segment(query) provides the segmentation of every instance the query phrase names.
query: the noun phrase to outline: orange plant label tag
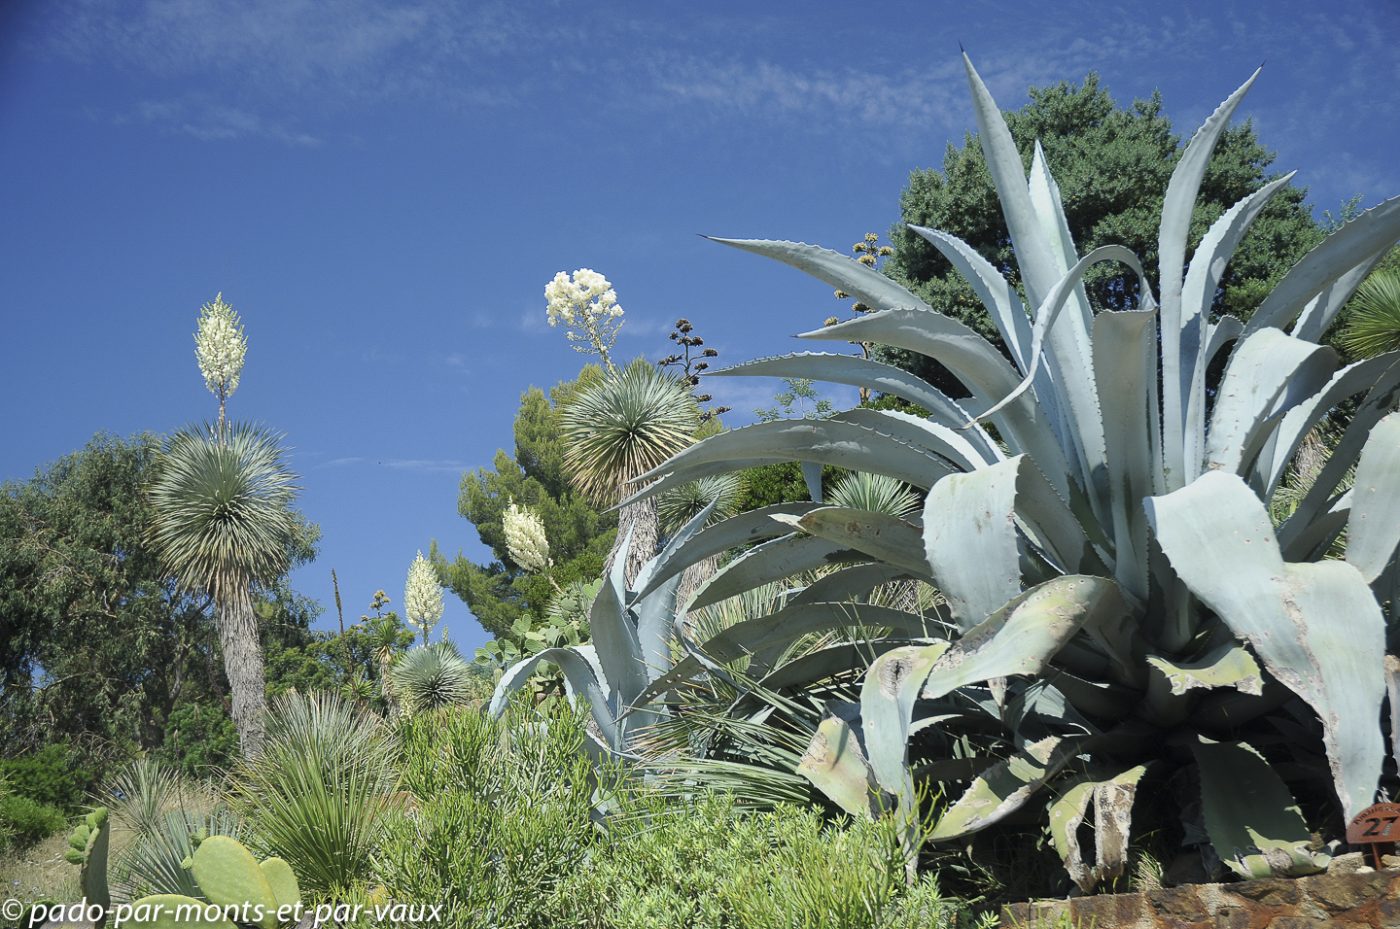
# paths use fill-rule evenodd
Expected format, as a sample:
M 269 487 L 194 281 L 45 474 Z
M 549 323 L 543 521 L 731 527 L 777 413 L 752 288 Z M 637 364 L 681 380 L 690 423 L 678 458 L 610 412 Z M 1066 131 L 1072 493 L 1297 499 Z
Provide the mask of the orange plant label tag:
M 1362 811 L 1348 823 L 1345 837 L 1348 844 L 1394 843 L 1400 840 L 1400 803 L 1377 803 Z

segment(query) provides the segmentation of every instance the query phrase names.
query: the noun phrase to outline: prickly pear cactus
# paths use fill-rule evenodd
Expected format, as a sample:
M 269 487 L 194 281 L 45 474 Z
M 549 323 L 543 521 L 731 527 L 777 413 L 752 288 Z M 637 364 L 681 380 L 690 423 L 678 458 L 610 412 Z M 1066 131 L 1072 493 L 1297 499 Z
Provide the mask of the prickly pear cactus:
M 107 876 L 107 867 L 109 836 L 108 810 L 104 807 L 98 807 L 86 815 L 70 835 L 69 846 L 63 857 L 80 868 L 80 885 L 86 902 L 105 908 L 110 908 L 111 900 Z
M 202 841 L 190 859 L 191 870 L 200 890 L 211 903 L 221 906 L 240 906 L 261 907 L 263 918 L 258 924 L 262 929 L 276 929 L 278 909 L 282 902 L 269 879 L 267 872 L 246 847 L 231 837 L 215 835 Z M 279 863 L 271 868 L 279 887 L 285 892 L 296 892 L 295 876 L 281 859 L 268 859 Z
M 277 857 L 272 857 L 260 862 L 260 868 L 277 901 L 279 908 L 294 905 L 300 901 L 300 891 L 296 876 L 286 861 Z
M 132 904 L 132 917 L 121 925 L 133 929 L 188 929 L 192 926 L 198 926 L 204 929 L 238 929 L 234 923 L 226 919 L 193 921 L 179 918 L 181 913 L 203 912 L 208 904 L 183 895 L 175 894 L 158 894 L 139 899 Z

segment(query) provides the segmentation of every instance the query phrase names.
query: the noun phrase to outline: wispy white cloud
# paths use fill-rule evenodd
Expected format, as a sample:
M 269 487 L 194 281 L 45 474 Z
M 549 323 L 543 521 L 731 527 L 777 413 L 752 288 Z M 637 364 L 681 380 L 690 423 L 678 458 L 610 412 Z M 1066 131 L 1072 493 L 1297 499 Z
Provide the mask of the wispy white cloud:
M 149 125 L 165 131 L 187 135 L 202 141 L 225 141 L 243 138 L 260 138 L 296 146 L 319 146 L 321 139 L 307 132 L 290 129 L 265 116 L 249 110 L 195 98 L 168 100 L 145 100 L 126 111 L 108 115 L 107 120 L 116 125 L 131 124 Z
M 372 459 L 360 456 L 351 456 L 331 459 L 318 467 L 345 467 L 368 466 L 418 472 L 459 472 L 465 470 L 466 463 L 457 459 L 420 459 L 400 458 Z

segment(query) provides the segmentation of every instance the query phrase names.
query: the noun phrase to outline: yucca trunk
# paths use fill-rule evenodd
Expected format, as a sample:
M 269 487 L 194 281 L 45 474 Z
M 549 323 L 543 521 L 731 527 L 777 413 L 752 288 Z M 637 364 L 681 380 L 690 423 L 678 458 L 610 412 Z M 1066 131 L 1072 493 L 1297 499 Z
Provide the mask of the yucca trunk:
M 659 539 L 659 521 L 655 496 L 622 507 L 619 511 L 619 522 L 616 540 L 605 565 L 605 572 L 610 568 L 620 549 L 626 540 L 630 529 L 631 541 L 624 570 L 625 584 L 630 588 L 644 564 L 657 554 Z
M 245 583 L 216 600 L 216 616 L 225 671 L 231 690 L 231 715 L 239 736 L 241 752 L 245 758 L 254 758 L 260 754 L 264 745 L 266 705 L 264 668 L 255 612 L 250 594 Z
M 704 583 L 718 571 L 720 564 L 720 556 L 711 556 L 686 568 L 682 575 L 678 588 L 676 602 L 678 611 L 684 608 L 695 593 Z

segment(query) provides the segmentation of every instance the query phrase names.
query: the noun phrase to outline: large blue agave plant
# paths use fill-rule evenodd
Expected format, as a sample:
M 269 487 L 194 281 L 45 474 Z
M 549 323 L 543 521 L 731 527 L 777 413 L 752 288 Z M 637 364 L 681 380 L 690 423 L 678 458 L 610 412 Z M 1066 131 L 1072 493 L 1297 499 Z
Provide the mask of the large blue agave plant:
M 1151 294 L 1138 259 L 1125 247 L 1105 246 L 1078 258 L 1051 173 L 1037 144 L 1028 176 L 994 100 L 967 60 L 982 148 L 1001 201 L 1025 288 L 1023 295 L 971 247 L 947 233 L 916 227 L 974 286 L 1011 356 L 875 271 L 830 250 L 785 241 L 717 240 L 795 266 L 877 310 L 802 337 L 894 345 L 940 361 L 972 395 L 958 401 L 908 372 L 865 358 L 812 352 L 759 360 L 715 373 L 799 377 L 872 387 L 931 411 L 927 416 L 856 409 L 826 419 L 761 423 L 703 440 L 642 477 L 640 497 L 714 474 L 785 460 L 886 474 L 927 491 L 922 516 L 909 520 L 811 503 L 767 508 L 718 522 L 660 556 L 631 596 L 640 604 L 689 565 L 738 545 L 756 543 L 697 592 L 692 609 L 821 565 L 846 564 L 770 615 L 751 618 L 702 643 L 682 638 L 690 654 L 664 673 L 609 668 L 596 619 L 593 671 L 622 682 L 622 717 L 682 682 L 744 655 L 769 686 L 807 687 L 874 655 L 857 701 L 833 701 L 798 770 L 851 813 L 899 816 L 916 845 L 920 786 L 933 781 L 951 799 L 927 838 L 959 840 L 1040 802 L 1069 873 L 1084 890 L 1122 871 L 1135 786 L 1153 771 L 1188 771 L 1200 781 L 1201 821 L 1222 861 L 1242 876 L 1309 872 L 1326 864 L 1294 799 L 1322 787 L 1333 803 L 1308 806 L 1332 830 L 1376 799 L 1386 753 L 1382 706 L 1400 690 L 1400 664 L 1387 660 L 1387 610 L 1394 648 L 1400 508 L 1400 352 L 1346 365 L 1321 340 L 1353 289 L 1400 237 L 1400 198 L 1351 220 L 1298 262 L 1246 322 L 1209 313 L 1230 254 L 1287 176 L 1274 180 L 1220 216 L 1187 262 L 1188 227 L 1197 192 L 1218 137 L 1255 77 L 1228 98 L 1192 138 L 1170 180 L 1160 224 L 1160 295 Z M 1288 518 L 1275 525 L 1267 508 L 1303 438 L 1345 400 L 1355 408 L 1329 461 Z M 1125 264 L 1140 282 L 1136 310 L 1093 312 L 1081 283 L 1085 271 L 1102 261 Z M 938 586 L 947 602 L 930 617 L 854 602 L 893 577 L 916 577 Z M 887 634 L 783 661 L 789 646 L 812 632 L 846 629 L 856 622 Z M 1079 846 L 1080 828 L 1093 821 L 1097 847 L 1091 863 Z M 1296 765 L 1277 766 L 1291 738 Z M 1344 536 L 1345 559 L 1325 557 Z

